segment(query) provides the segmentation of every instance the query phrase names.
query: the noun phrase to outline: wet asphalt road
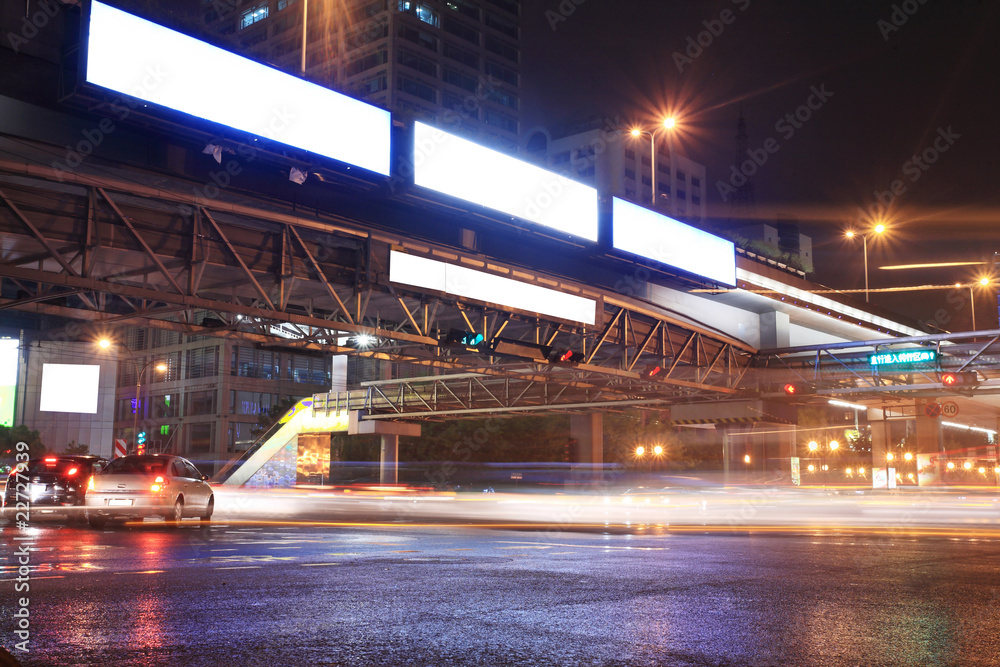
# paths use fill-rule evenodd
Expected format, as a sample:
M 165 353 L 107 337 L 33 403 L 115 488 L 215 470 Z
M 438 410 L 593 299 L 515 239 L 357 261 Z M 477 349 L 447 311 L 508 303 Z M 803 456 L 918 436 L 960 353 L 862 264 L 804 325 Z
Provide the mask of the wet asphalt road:
M 30 653 L 15 653 L 24 665 L 352 665 L 674 665 L 695 666 L 766 665 L 867 666 L 1000 665 L 1000 541 L 993 535 L 917 536 L 819 530 L 811 534 L 674 532 L 658 527 L 583 532 L 407 525 L 320 526 L 214 522 L 209 528 L 187 520 L 179 529 L 155 522 L 101 531 L 55 522 L 23 530 L 2 528 L 4 549 L 30 543 Z M 10 551 L 0 581 L 0 644 L 13 647 L 16 563 Z

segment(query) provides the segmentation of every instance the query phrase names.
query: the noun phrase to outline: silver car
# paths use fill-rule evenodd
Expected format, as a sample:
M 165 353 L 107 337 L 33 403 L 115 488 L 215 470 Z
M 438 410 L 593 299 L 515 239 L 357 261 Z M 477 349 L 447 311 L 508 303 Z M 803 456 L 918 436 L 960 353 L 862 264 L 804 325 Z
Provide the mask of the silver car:
M 209 521 L 214 510 L 214 495 L 205 475 L 201 474 L 194 465 L 182 457 L 166 455 L 130 455 L 115 459 L 102 471 L 89 479 L 86 497 L 87 518 L 92 527 L 101 528 L 111 519 L 140 519 L 151 516 L 163 516 L 168 522 L 175 523 L 186 517 L 198 517 L 203 521 Z

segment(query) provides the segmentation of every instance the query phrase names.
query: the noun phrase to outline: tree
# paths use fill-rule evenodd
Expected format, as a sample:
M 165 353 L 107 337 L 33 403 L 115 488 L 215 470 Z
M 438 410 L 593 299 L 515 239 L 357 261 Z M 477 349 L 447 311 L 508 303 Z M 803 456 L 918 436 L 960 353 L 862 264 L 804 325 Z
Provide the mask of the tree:
M 89 455 L 89 445 L 85 443 L 77 444 L 74 439 L 65 447 L 64 453 L 68 455 Z
M 16 455 L 19 451 L 17 447 L 18 443 L 23 442 L 27 444 L 29 456 L 31 459 L 42 457 L 48 450 L 41 441 L 38 431 L 32 430 L 23 424 L 12 427 L 0 426 L 0 464 L 7 466 L 16 462 Z
M 289 397 L 280 400 L 271 407 L 268 412 L 259 414 L 257 422 L 251 429 L 251 434 L 254 438 L 258 438 L 264 434 L 288 412 L 300 399 Z

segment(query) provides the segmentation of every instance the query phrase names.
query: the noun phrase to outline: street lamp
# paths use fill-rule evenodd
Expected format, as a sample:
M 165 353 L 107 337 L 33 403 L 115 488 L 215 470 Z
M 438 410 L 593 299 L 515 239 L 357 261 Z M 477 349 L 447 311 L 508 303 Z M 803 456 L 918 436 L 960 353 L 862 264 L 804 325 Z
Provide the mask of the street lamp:
M 988 277 L 982 277 L 977 281 L 967 285 L 969 292 L 971 310 L 972 326 L 973 331 L 977 331 L 975 312 L 975 308 L 974 287 L 978 286 L 983 287 L 988 287 L 991 283 L 991 279 Z M 954 287 L 959 288 L 963 285 L 956 283 Z
M 302 40 L 301 67 L 301 73 L 305 76 L 306 68 L 307 35 L 308 19 L 308 8 L 309 0 L 303 0 Z
M 651 145 L 651 202 L 654 209 L 657 203 L 656 180 L 656 174 L 657 170 L 656 161 L 657 152 L 656 147 L 656 132 L 659 127 L 651 131 L 647 131 L 636 128 L 631 129 L 631 135 L 636 138 L 645 135 L 650 137 Z M 674 155 L 672 138 L 673 138 L 672 132 L 668 132 L 668 147 L 671 163 L 671 169 L 670 190 L 671 202 L 674 202 L 674 181 L 676 166 L 673 160 Z M 664 119 L 661 126 L 665 130 L 671 130 L 676 126 L 675 118 L 669 117 Z M 671 212 L 673 212 L 673 206 L 671 206 Z
M 138 363 L 133 353 L 128 346 L 120 342 L 117 344 L 128 353 L 136 373 L 136 379 L 135 396 L 133 406 L 133 423 L 132 436 L 134 445 L 138 445 L 137 429 L 139 406 L 139 397 L 142 377 L 147 368 L 155 362 L 151 359 L 145 363 L 140 370 L 138 367 Z M 113 344 L 111 340 L 107 339 L 101 339 L 98 344 L 102 349 L 108 349 Z M 162 372 L 167 370 L 167 366 L 161 362 L 155 366 L 155 370 Z
M 856 236 L 860 236 L 863 241 L 864 262 L 865 294 L 866 302 L 869 302 L 869 284 L 868 273 L 867 250 L 867 237 L 872 233 L 877 234 L 881 234 L 886 230 L 885 225 L 880 223 L 876 225 L 870 233 L 865 235 L 859 234 L 851 230 L 846 232 L 846 236 L 848 239 L 852 239 Z

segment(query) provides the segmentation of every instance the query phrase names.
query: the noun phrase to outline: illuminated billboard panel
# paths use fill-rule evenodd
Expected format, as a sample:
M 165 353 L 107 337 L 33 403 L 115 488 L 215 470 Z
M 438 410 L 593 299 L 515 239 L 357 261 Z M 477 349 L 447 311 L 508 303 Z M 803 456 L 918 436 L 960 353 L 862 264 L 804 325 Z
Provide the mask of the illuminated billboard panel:
M 12 427 L 15 410 L 16 390 L 18 371 L 18 339 L 1 339 L 0 344 L 0 426 Z
M 39 411 L 52 412 L 97 414 L 100 365 L 60 364 L 44 363 L 42 371 L 41 392 Z
M 614 248 L 659 262 L 728 286 L 736 286 L 736 270 L 735 247 L 732 242 L 695 228 L 646 208 L 614 197 L 613 204 L 613 244 Z
M 591 325 L 595 324 L 597 303 L 593 300 L 447 263 L 392 251 L 390 258 L 390 281 L 478 300 L 489 303 Z
M 415 184 L 568 234 L 592 241 L 598 241 L 598 198 L 596 189 L 568 179 L 558 174 L 527 163 L 417 121 L 414 133 L 414 174 Z
M 87 44 L 86 82 L 117 92 L 388 176 L 390 167 L 390 143 L 391 121 L 389 112 L 261 64 L 96 1 L 92 3 Z

